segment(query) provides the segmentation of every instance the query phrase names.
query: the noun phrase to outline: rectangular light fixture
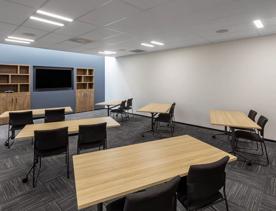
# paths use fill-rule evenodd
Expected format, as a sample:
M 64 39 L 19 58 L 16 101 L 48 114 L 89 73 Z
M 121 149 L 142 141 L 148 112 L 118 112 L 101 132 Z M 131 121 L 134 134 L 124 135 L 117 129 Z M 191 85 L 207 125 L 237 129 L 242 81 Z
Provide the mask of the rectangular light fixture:
M 253 22 L 258 29 L 264 28 L 264 25 L 262 21 L 260 20 L 254 20 Z
M 12 36 L 8 36 L 8 39 L 16 40 L 30 42 L 34 42 L 34 40 L 25 38 L 18 37 Z
M 112 51 L 100 51 L 97 53 L 107 55 L 113 55 L 117 53 L 118 52 Z
M 162 46 L 164 46 L 164 43 L 157 41 L 151 41 L 151 44 Z
M 52 13 L 41 10 L 37 10 L 36 13 L 51 17 L 62 20 L 69 22 L 73 22 L 73 19 L 66 17 L 62 16 Z
M 31 42 L 19 40 L 17 40 L 6 38 L 5 41 L 10 42 L 18 43 L 25 44 L 30 44 Z
M 149 47 L 153 48 L 154 46 L 154 45 L 147 43 L 141 43 L 142 46 Z
M 41 18 L 35 16 L 31 16 L 30 19 L 33 20 L 34 20 L 50 24 L 58 26 L 62 26 L 61 27 L 65 25 L 62 23 L 57 22 Z

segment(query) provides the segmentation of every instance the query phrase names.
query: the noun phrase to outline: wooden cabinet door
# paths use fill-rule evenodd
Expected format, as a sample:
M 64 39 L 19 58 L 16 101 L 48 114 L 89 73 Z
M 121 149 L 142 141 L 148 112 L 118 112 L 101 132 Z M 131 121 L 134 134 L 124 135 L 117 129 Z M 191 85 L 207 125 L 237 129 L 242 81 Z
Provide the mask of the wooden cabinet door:
M 14 93 L 13 100 L 13 106 L 12 104 L 13 110 L 25 110 L 30 109 L 31 105 L 30 107 L 30 93 L 28 92 L 23 92 L 21 93 Z
M 76 112 L 84 112 L 93 110 L 94 107 L 92 98 L 94 98 L 94 94 L 93 94 L 92 90 L 77 90 L 76 93 Z
M 30 109 L 30 93 L 28 92 L 23 92 L 21 93 L 0 93 L 0 113 L 2 113 L 6 111 L 25 110 Z M 8 119 L 0 119 L 0 124 L 6 124 L 8 123 Z

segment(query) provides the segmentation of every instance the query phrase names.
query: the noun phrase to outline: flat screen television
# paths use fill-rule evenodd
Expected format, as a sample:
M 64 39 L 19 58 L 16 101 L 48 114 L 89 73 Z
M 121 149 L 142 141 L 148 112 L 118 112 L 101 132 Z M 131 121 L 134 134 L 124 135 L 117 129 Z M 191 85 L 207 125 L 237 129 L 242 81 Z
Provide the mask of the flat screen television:
M 73 79 L 72 81 L 73 75 L 73 68 L 53 67 L 41 67 L 35 66 L 34 69 L 34 86 L 36 91 L 43 91 L 64 90 L 73 89 Z

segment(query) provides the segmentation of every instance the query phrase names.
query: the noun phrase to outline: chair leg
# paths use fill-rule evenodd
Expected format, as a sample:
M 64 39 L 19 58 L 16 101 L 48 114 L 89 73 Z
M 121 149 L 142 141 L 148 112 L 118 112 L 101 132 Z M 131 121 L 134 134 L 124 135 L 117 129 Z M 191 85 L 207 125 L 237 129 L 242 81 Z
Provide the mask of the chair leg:
M 229 211 L 228 203 L 225 189 L 225 185 L 223 188 L 224 197 L 226 208 L 227 211 Z
M 263 140 L 263 144 L 265 152 L 267 163 L 266 165 L 269 165 L 269 159 L 266 146 L 265 142 Z
M 70 169 L 69 156 L 69 147 L 67 147 L 66 159 L 67 169 L 67 177 L 69 180 L 70 176 Z

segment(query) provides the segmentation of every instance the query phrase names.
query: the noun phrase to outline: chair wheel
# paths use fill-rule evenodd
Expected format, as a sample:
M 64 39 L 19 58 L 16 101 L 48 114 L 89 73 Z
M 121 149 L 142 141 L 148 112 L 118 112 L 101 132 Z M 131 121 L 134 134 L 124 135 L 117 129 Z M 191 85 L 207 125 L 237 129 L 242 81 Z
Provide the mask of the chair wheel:
M 252 166 L 252 162 L 251 161 L 247 161 L 246 164 L 248 166 Z
M 9 144 L 10 143 L 6 142 L 5 141 L 4 146 L 9 146 Z
M 216 139 L 216 135 L 213 135 L 212 138 L 215 139 Z
M 145 137 L 145 135 L 143 134 L 140 136 Z
M 22 183 L 27 183 L 28 181 L 28 177 L 26 177 L 22 179 Z

